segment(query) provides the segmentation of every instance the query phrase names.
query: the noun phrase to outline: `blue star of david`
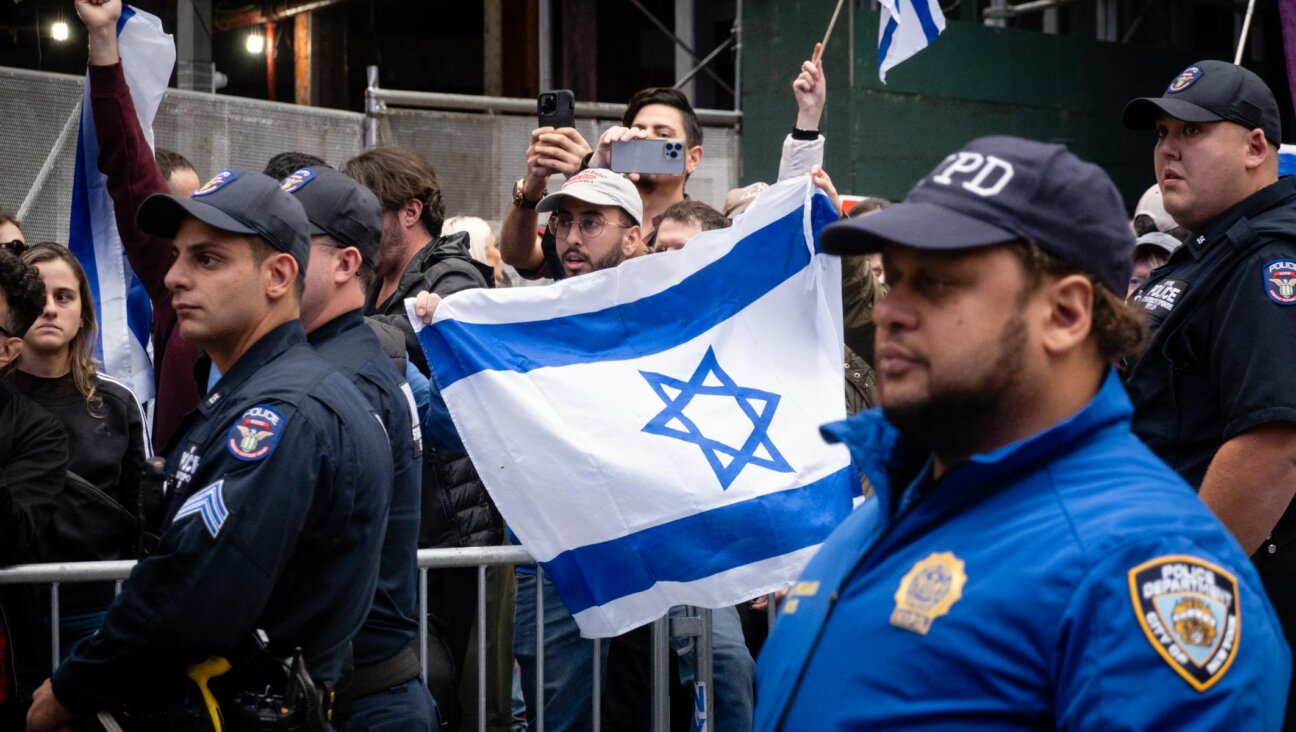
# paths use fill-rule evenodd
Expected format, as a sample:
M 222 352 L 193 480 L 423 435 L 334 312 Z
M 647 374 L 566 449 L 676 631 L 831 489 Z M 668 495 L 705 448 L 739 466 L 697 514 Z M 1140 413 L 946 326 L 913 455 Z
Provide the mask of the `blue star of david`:
M 770 439 L 768 430 L 781 397 L 777 394 L 752 388 L 738 386 L 730 376 L 721 369 L 712 348 L 708 348 L 707 352 L 691 377 L 686 382 L 663 374 L 639 371 L 666 406 L 641 431 L 697 444 L 722 486 L 726 490 L 749 464 L 779 472 L 793 472 L 791 465 L 786 461 Z M 742 411 L 752 421 L 752 430 L 742 446 L 736 448 L 705 436 L 696 424 L 683 412 L 695 396 L 713 396 L 732 397 Z M 720 385 L 704 385 L 710 376 Z M 757 457 L 757 451 L 763 449 L 768 457 Z M 667 388 L 678 391 L 673 397 L 667 393 Z M 721 456 L 730 458 L 727 466 Z

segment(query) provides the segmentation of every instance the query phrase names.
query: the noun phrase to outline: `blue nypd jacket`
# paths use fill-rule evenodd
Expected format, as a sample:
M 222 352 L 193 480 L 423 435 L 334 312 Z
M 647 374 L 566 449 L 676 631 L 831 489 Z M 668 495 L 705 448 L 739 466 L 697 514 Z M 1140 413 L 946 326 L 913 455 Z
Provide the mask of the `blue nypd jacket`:
M 365 620 L 373 600 L 391 491 L 372 488 L 392 483 L 391 449 L 381 425 L 355 388 L 310 348 L 299 320 L 276 327 L 251 346 L 189 415 L 168 453 L 167 470 L 175 479 L 158 551 L 135 566 L 98 632 L 75 649 L 51 677 L 56 698 L 74 712 L 86 715 L 119 701 L 166 702 L 187 682 L 185 668 L 215 655 L 227 655 L 256 628 L 266 631 L 274 654 L 286 657 L 301 646 L 309 672 L 318 683 L 338 679 L 347 645 Z
M 1275 614 L 1246 555 L 1190 488 L 1129 432 L 1131 405 L 1113 372 L 1088 407 L 1044 432 L 955 466 L 911 500 L 901 500 L 929 469 L 929 458 L 907 447 L 877 409 L 822 428 L 826 439 L 845 443 L 878 492 L 830 535 L 789 594 L 758 664 L 756 730 L 930 729 L 953 730 L 1279 730 L 1292 661 Z

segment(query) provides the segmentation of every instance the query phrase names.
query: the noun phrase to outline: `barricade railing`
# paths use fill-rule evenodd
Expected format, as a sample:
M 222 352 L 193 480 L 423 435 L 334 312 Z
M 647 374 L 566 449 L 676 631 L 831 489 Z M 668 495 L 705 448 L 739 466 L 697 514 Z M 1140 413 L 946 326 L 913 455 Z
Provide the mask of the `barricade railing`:
M 477 729 L 484 732 L 487 724 L 486 701 L 487 635 L 486 569 L 491 566 L 510 566 L 535 563 L 526 549 L 519 546 L 491 546 L 418 550 L 419 650 L 423 679 L 427 679 L 428 589 L 427 570 L 476 567 L 477 571 Z M 704 709 L 713 710 L 712 627 L 710 610 L 700 610 L 697 615 L 684 618 L 661 618 L 652 624 L 651 665 L 652 729 L 664 731 L 669 727 L 668 699 L 670 636 L 672 632 L 695 637 L 694 649 L 698 681 L 705 692 Z M 50 585 L 51 666 L 57 667 L 61 658 L 58 627 L 60 618 L 59 599 L 61 585 L 89 582 L 115 582 L 118 593 L 136 562 L 132 560 L 14 565 L 0 570 L 0 585 Z M 537 718 L 528 720 L 528 730 L 544 731 L 544 596 L 543 567 L 536 566 L 536 690 L 539 697 L 534 705 Z M 600 702 L 602 682 L 601 641 L 596 638 L 593 642 L 592 728 L 597 732 L 600 725 Z M 769 617 L 772 624 L 774 602 L 771 596 Z M 704 729 L 710 729 L 710 716 Z

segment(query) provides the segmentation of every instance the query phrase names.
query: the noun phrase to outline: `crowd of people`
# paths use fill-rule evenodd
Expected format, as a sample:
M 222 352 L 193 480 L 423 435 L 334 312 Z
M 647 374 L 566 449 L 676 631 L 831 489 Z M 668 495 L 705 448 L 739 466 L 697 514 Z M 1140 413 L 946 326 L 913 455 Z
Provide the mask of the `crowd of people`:
M 87 273 L 63 243 L 28 243 L 18 221 L 0 213 L 0 563 L 140 559 L 118 595 L 110 582 L 65 587 L 54 628 L 46 595 L 27 585 L 0 588 L 0 729 L 48 730 L 107 711 L 128 729 L 212 729 L 212 694 L 230 730 L 273 717 L 279 729 L 459 730 L 476 715 L 473 634 L 487 633 L 487 727 L 522 730 L 542 712 L 547 730 L 610 729 L 648 727 L 650 635 L 645 627 L 597 645 L 583 637 L 550 581 L 528 566 L 487 574 L 487 626 L 478 628 L 475 569 L 430 569 L 420 618 L 416 549 L 515 543 L 455 429 L 406 308 L 429 323 L 440 299 L 458 292 L 582 277 L 642 256 L 665 256 L 741 217 L 766 184 L 732 190 L 718 209 L 687 196 L 688 178 L 704 160 L 703 130 L 686 96 L 670 88 L 645 88 L 592 144 L 572 127 L 535 129 L 497 234 L 479 215 L 447 215 L 435 167 L 413 148 L 375 146 L 335 168 L 309 152 L 284 151 L 259 171 L 230 168 L 205 177 L 180 153 L 149 149 L 116 50 L 120 0 L 77 0 L 89 40 L 88 98 L 125 255 L 151 300 L 155 398 L 146 406 L 96 363 L 96 312 Z M 778 180 L 808 175 L 843 214 L 821 237 L 824 250 L 842 257 L 844 422 L 823 427 L 825 439 L 849 446 L 866 497 L 807 567 L 767 640 L 763 599 L 713 611 L 713 729 L 989 728 L 1280 729 L 1293 665 L 1285 637 L 1296 629 L 1289 506 L 1296 491 L 1296 391 L 1287 388 L 1296 272 L 1296 183 L 1277 175 L 1280 118 L 1272 92 L 1251 72 L 1204 60 L 1175 77 L 1164 95 L 1131 101 L 1123 123 L 1156 132 L 1153 184 L 1130 217 L 1108 176 L 1060 147 L 1005 137 L 977 139 L 949 156 L 900 203 L 868 197 L 846 212 L 824 167 L 826 80 L 817 49 L 791 83 L 798 116 L 783 145 Z M 612 173 L 612 147 L 641 137 L 682 141 L 683 173 Z M 681 638 L 672 661 L 672 723 L 689 726 L 698 671 Z M 63 662 L 49 663 L 48 634 L 57 634 Z

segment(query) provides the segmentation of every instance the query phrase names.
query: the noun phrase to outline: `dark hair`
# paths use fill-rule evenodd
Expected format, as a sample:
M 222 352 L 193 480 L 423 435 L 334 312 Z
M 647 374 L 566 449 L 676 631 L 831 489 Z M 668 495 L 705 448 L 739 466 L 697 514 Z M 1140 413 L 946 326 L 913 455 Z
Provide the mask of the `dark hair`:
M 394 145 L 385 145 L 366 150 L 343 165 L 343 172 L 371 190 L 380 201 L 384 211 L 396 211 L 413 199 L 422 202 L 421 220 L 428 234 L 434 237 L 440 236 L 445 216 L 445 209 L 438 178 L 434 168 L 419 152 L 410 148 Z
M 250 246 L 254 264 L 259 267 L 270 256 L 287 253 L 282 250 L 275 248 L 264 239 L 255 235 L 248 235 L 246 239 Z M 299 270 L 293 287 L 298 303 L 301 299 L 305 288 L 305 267 L 299 262 Z
M 890 207 L 893 203 L 889 200 L 884 198 L 871 196 L 864 198 L 855 204 L 850 210 L 847 215 L 848 218 L 852 218 L 862 216 Z
M 14 337 L 23 337 L 42 312 L 46 302 L 44 286 L 38 270 L 34 267 L 23 262 L 17 257 L 5 251 L 0 251 L 0 294 L 4 295 L 9 310 L 7 319 L 1 325 Z
M 196 168 L 186 157 L 177 152 L 159 147 L 155 151 L 155 160 L 164 178 L 169 180 L 174 172 L 180 170 L 192 170 L 197 174 Z
M 660 104 L 675 108 L 682 113 L 686 147 L 702 146 L 703 133 L 695 112 L 685 95 L 678 90 L 668 87 L 652 87 L 640 91 L 633 95 L 629 101 L 621 123 L 627 127 L 631 126 L 639 111 L 647 105 Z
M 274 155 L 267 163 L 263 172 L 277 181 L 281 180 L 297 170 L 308 167 L 328 167 L 324 160 L 312 154 L 294 151 L 286 151 Z
M 1042 250 L 1036 244 L 1019 242 L 1010 246 L 1022 261 L 1026 274 L 1026 293 L 1033 292 L 1045 276 L 1059 278 L 1077 274 L 1086 277 L 1093 286 L 1094 295 L 1090 335 L 1096 339 L 1100 355 L 1110 363 L 1119 364 L 1140 354 L 1147 336 L 1147 329 L 1142 310 L 1133 308 L 1124 301 L 1121 295 L 1111 292 L 1092 275 L 1073 264 Z
M 686 223 L 695 222 L 701 226 L 701 231 L 708 231 L 725 228 L 730 225 L 729 221 L 723 214 L 712 207 L 700 201 L 693 199 L 685 199 L 669 206 L 662 214 L 662 218 Z

